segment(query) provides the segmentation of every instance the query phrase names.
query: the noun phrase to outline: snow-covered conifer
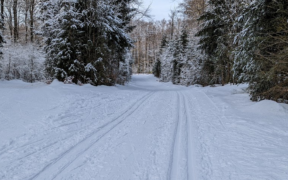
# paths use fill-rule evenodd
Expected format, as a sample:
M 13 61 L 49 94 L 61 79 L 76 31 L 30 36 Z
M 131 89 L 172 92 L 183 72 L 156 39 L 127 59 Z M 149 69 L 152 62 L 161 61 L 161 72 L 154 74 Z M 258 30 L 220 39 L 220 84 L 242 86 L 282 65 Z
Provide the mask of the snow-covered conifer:
M 199 47 L 207 56 L 205 66 L 209 66 L 212 68 L 205 68 L 210 70 L 212 72 L 206 72 L 209 74 L 214 74 L 211 78 L 209 83 L 220 83 L 224 84 L 231 81 L 232 78 L 231 73 L 232 64 L 231 55 L 232 50 L 231 45 L 231 35 L 233 24 L 233 20 L 231 11 L 233 10 L 231 2 L 224 0 L 211 0 L 208 2 L 209 6 L 206 11 L 198 20 L 202 23 L 201 28 L 196 35 L 200 37 Z
M 287 87 L 288 83 L 287 73 L 288 69 L 288 55 L 287 51 L 288 47 L 288 1 L 284 0 L 275 1 L 259 0 L 254 0 L 251 4 L 247 4 L 242 15 L 238 17 L 238 23 L 242 24 L 243 27 L 241 32 L 235 37 L 235 41 L 238 45 L 236 51 L 235 61 L 234 65 L 235 77 L 238 77 L 239 81 L 249 82 L 249 86 L 251 91 L 251 100 L 273 99 L 275 100 L 284 99 L 288 99 Z
M 115 0 L 103 1 L 105 0 L 94 1 L 90 0 L 86 1 L 81 0 L 71 3 L 62 3 L 63 7 L 54 20 L 50 21 L 53 26 L 52 34 L 48 37 L 47 46 L 47 50 L 48 54 L 46 64 L 46 69 L 52 75 L 63 81 L 66 77 L 73 76 L 73 82 L 91 83 L 93 85 L 112 85 L 116 83 L 119 74 L 120 62 L 125 63 L 125 59 L 127 52 L 127 48 L 132 47 L 132 41 L 128 34 L 133 28 L 129 23 L 133 15 L 134 9 L 130 8 L 130 4 L 132 0 Z
M 63 81 L 70 76 L 74 77 L 75 81 L 78 82 L 78 81 L 85 82 L 86 80 L 85 74 L 83 74 L 86 65 L 80 58 L 79 60 L 80 49 L 82 45 L 81 36 L 84 33 L 80 30 L 83 25 L 81 21 L 81 14 L 76 10 L 74 6 L 67 4 L 62 7 L 61 13 L 57 14 L 54 19 L 57 23 L 53 24 L 53 30 L 50 31 L 50 36 L 47 40 L 47 44 L 46 49 L 47 52 L 46 69 L 49 74 L 56 77 L 59 80 Z
M 161 62 L 160 58 L 167 45 L 168 41 L 167 42 L 167 37 L 165 34 L 162 38 L 160 47 L 159 54 L 155 63 L 153 67 L 153 75 L 154 73 L 155 77 L 159 77 L 157 78 L 161 77 Z

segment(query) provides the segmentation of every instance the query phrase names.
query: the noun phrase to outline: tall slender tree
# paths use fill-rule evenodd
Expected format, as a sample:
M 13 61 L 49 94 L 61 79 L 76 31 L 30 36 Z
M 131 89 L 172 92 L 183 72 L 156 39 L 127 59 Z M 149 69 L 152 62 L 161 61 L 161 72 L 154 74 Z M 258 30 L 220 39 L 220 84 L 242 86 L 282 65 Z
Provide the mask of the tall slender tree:
M 1 10 L 0 25 L 0 48 L 4 47 L 3 46 L 4 40 L 3 34 L 2 33 L 4 29 L 4 24 L 5 26 L 4 21 L 4 13 L 3 15 L 4 11 L 4 0 L 1 0 Z M 2 49 L 0 51 L 0 55 L 1 55 L 3 54 Z M 1 56 L 0 58 L 2 58 Z
M 13 33 L 14 37 L 12 38 L 14 38 L 14 42 L 16 43 L 18 39 L 19 34 L 18 29 L 18 0 L 13 0 L 13 15 L 14 25 L 14 29 L 13 27 L 14 35 Z

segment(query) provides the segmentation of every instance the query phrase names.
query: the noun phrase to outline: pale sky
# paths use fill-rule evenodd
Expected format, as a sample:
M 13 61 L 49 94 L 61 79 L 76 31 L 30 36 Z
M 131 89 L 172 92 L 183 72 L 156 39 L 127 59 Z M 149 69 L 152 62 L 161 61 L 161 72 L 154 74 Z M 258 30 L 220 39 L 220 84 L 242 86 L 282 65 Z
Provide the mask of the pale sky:
M 165 19 L 169 19 L 169 14 L 171 9 L 175 9 L 177 6 L 181 1 L 181 0 L 147 0 L 143 0 L 143 4 L 146 8 L 151 2 L 150 10 L 150 14 L 154 17 L 152 18 L 156 20 L 161 20 L 165 18 Z

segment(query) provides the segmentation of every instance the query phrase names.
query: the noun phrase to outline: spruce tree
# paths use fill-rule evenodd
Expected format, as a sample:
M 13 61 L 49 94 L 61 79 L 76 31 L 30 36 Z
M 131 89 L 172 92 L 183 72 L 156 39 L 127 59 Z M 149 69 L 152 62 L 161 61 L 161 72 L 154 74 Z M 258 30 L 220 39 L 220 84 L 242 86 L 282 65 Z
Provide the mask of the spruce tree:
M 185 28 L 182 29 L 182 30 L 179 38 L 176 37 L 176 41 L 174 50 L 173 54 L 174 58 L 173 63 L 173 72 L 172 83 L 177 84 L 179 84 L 181 80 L 181 74 L 182 68 L 187 62 L 187 46 L 189 42 L 187 32 Z
M 160 57 L 165 49 L 168 43 L 167 38 L 167 37 L 165 34 L 162 38 L 160 48 L 158 57 L 153 67 L 153 72 L 154 76 L 160 78 L 161 74 L 161 64 Z
M 186 52 L 185 51 L 187 47 L 189 42 L 188 37 L 187 31 L 184 27 L 181 32 L 180 40 L 182 48 L 182 52 Z
M 239 45 L 236 52 L 235 65 L 235 76 L 239 77 L 239 81 L 248 81 L 252 100 L 272 99 L 275 100 L 288 100 L 288 90 L 287 92 L 288 82 L 287 74 L 288 68 L 288 21 L 287 23 L 288 15 L 288 0 L 279 0 L 275 1 L 271 0 L 257 0 L 247 6 L 243 12 L 243 16 L 238 19 L 243 26 L 243 30 L 239 33 L 237 37 Z
M 174 54 L 176 47 L 176 41 L 174 40 L 170 40 L 165 48 L 163 48 L 162 53 L 159 58 L 161 63 L 161 71 L 160 80 L 164 82 L 168 82 L 172 80 L 174 68 L 173 69 L 174 63 L 174 59 L 175 61 Z
M 46 68 L 49 74 L 62 81 L 69 77 L 73 78 L 73 82 L 77 83 L 80 82 L 87 82 L 84 71 L 87 65 L 79 56 L 81 52 L 82 43 L 81 38 L 84 33 L 80 30 L 83 24 L 79 19 L 81 19 L 81 14 L 77 11 L 73 5 L 69 4 L 64 4 L 62 8 L 63 8 L 63 12 L 56 16 L 55 20 L 58 24 L 55 25 L 53 30 L 50 32 L 50 36 L 47 40 L 47 45 L 46 49 L 47 53 Z M 91 81 L 97 81 L 96 77 Z
M 133 43 L 128 34 L 133 28 L 129 23 L 135 10 L 130 7 L 131 0 L 104 1 L 104 0 L 95 1 L 91 0 L 78 0 L 77 2 L 71 3 L 64 3 L 62 4 L 73 6 L 72 10 L 64 11 L 64 15 L 59 15 L 58 19 L 54 20 L 56 28 L 54 35 L 48 38 L 47 45 L 47 49 L 50 54 L 47 57 L 46 69 L 54 74 L 55 77 L 60 80 L 69 76 L 74 76 L 73 82 L 91 83 L 93 85 L 114 85 L 116 82 L 119 75 L 120 62 L 125 63 L 125 57 L 127 53 L 127 49 L 131 48 Z M 59 59 L 59 50 L 62 55 L 64 51 L 69 54 Z M 65 18 L 62 22 L 61 18 Z M 74 39 L 70 39 L 73 35 Z M 60 45 L 62 49 L 58 49 Z
M 233 23 L 233 19 L 230 12 L 231 4 L 225 0 L 212 0 L 208 1 L 209 7 L 207 11 L 197 20 L 202 23 L 201 28 L 196 35 L 200 37 L 199 45 L 199 49 L 203 51 L 207 55 L 207 59 L 205 63 L 206 69 L 210 70 L 209 74 L 213 74 L 213 78 L 211 78 L 210 83 L 220 83 L 220 81 L 223 86 L 226 83 L 231 81 L 231 75 L 230 77 L 231 69 L 231 54 L 232 50 L 230 46 L 232 44 L 231 39 L 231 34 Z

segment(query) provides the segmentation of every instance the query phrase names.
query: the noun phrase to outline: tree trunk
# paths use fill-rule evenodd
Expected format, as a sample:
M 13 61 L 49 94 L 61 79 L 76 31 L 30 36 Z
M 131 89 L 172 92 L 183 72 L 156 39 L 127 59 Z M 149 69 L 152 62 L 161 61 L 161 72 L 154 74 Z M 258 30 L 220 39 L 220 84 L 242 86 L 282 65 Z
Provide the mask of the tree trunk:
M 141 39 L 140 38 L 142 37 L 139 37 L 138 42 L 138 49 L 137 47 L 138 51 L 138 55 L 137 62 L 138 68 L 137 69 L 137 73 L 140 73 L 140 68 L 141 70 L 140 63 L 141 53 L 140 55 L 141 51 L 141 48 L 140 50 L 141 46 Z
M 17 8 L 18 0 L 14 0 L 13 3 L 13 9 L 14 23 L 14 40 L 15 44 L 17 42 L 18 32 L 18 25 L 17 12 Z
M 13 20 L 12 16 L 12 12 L 11 9 L 8 9 L 9 16 L 8 21 L 9 31 L 10 29 L 10 33 L 11 39 L 13 36 L 13 25 L 12 18 Z
M 221 65 L 221 76 L 222 86 L 226 85 L 225 84 L 224 70 L 224 65 Z
M 25 23 L 25 42 L 28 43 L 28 21 L 27 23 L 28 19 L 28 15 L 29 5 L 29 1 L 27 0 L 25 0 L 25 21 L 24 19 Z
M 2 17 L 0 18 L 4 19 L 4 0 L 1 0 L 1 15 Z
M 34 14 L 35 4 L 35 0 L 30 0 L 30 31 L 31 35 L 30 33 L 31 42 L 35 41 L 34 40 Z

